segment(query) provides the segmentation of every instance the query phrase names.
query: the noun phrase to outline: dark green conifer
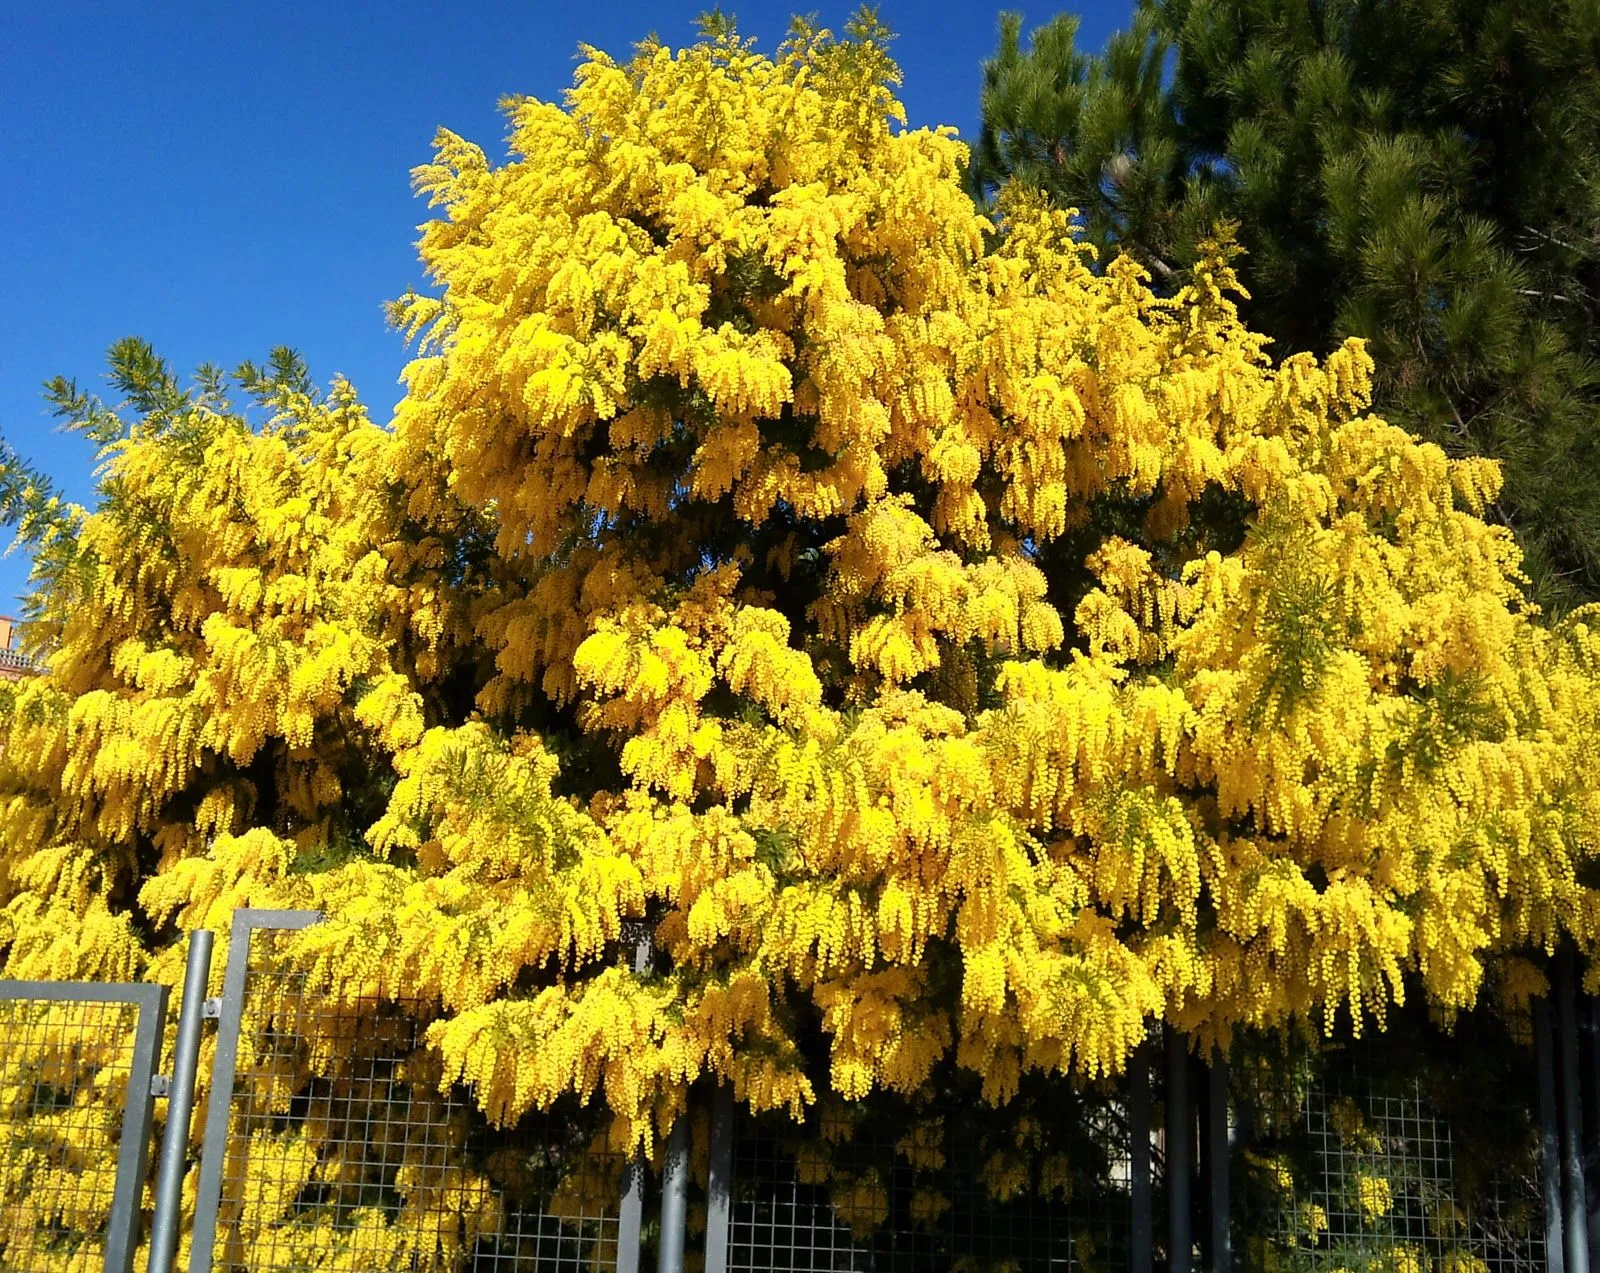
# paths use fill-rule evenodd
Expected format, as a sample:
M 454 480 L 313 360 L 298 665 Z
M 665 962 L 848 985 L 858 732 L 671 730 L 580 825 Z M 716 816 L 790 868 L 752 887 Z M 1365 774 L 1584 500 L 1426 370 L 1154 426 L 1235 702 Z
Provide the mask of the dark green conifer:
M 971 174 L 974 191 L 987 194 L 1011 176 L 1040 186 L 1080 215 L 1103 256 L 1127 251 L 1148 268 L 1159 291 L 1176 288 L 1200 238 L 1225 218 L 1239 222 L 1247 321 L 1274 337 L 1279 356 L 1301 348 L 1324 354 L 1348 334 L 1367 337 L 1380 369 L 1377 410 L 1456 452 L 1490 453 L 1504 461 L 1506 485 L 1497 513 L 1518 531 L 1539 600 L 1557 607 L 1600 596 L 1600 0 L 1140 0 L 1133 22 L 1096 58 L 1077 50 L 1077 18 L 1063 15 L 1023 38 L 1018 17 L 1003 17 L 999 50 L 984 66 L 983 123 Z

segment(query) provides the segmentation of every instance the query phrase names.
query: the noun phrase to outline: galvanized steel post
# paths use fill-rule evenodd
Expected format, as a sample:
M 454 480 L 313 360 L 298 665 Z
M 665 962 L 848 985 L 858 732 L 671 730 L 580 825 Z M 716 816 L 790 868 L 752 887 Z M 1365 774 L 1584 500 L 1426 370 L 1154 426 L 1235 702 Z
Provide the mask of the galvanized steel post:
M 734 1129 L 735 1109 L 731 1084 L 719 1084 L 715 1092 L 712 1116 L 708 1188 L 707 1222 L 704 1273 L 727 1273 L 729 1253 Z
M 1538 1088 L 1541 1182 L 1545 1216 L 1546 1273 L 1566 1273 L 1563 1236 L 1560 1138 L 1555 1079 L 1555 1050 L 1549 1001 L 1543 996 L 1532 1000 Z
M 645 1188 L 648 1176 L 648 1163 L 642 1154 L 635 1153 L 624 1167 L 624 1190 L 619 1211 L 617 1263 L 615 1273 L 639 1273 Z M 652 961 L 653 947 L 648 927 L 641 925 L 636 936 L 633 959 L 633 972 L 641 974 L 648 970 Z
M 1189 1061 L 1187 1045 L 1181 1033 L 1169 1025 L 1165 1035 L 1166 1073 L 1165 1100 L 1165 1156 L 1168 1209 L 1168 1273 L 1190 1273 L 1192 1257 L 1191 1204 L 1191 1154 L 1192 1118 L 1189 1088 Z
M 1583 1078 L 1586 1085 L 1586 1098 L 1584 1102 L 1585 1126 L 1589 1129 L 1584 1148 L 1584 1161 L 1592 1164 L 1600 1153 L 1600 999 L 1586 993 L 1580 995 L 1581 1016 L 1587 1041 L 1586 1057 L 1588 1064 L 1583 1070 Z M 1590 1269 L 1600 1267 L 1600 1188 L 1588 1190 L 1587 1228 Z
M 626 1164 L 624 1170 L 624 1188 L 619 1210 L 616 1273 L 639 1273 L 644 1185 L 647 1169 L 643 1157 L 633 1156 Z
M 686 1110 L 675 1120 L 668 1139 L 662 1189 L 660 1217 L 660 1235 L 657 1267 L 658 1273 L 683 1273 L 685 1237 L 687 1218 L 687 1191 L 689 1167 L 689 1117 Z
M 1209 1190 L 1210 1224 L 1210 1273 L 1231 1273 L 1231 1227 L 1229 1113 L 1228 1107 L 1229 1083 L 1226 1056 L 1219 1050 L 1214 1052 L 1208 1071 L 1206 1161 Z
M 1133 1051 L 1128 1070 L 1128 1111 L 1131 1221 L 1130 1240 L 1130 1273 L 1152 1273 L 1153 1257 L 1153 1217 L 1151 1199 L 1151 1155 L 1150 1048 L 1147 1041 Z
M 1560 1072 L 1562 1165 L 1564 1192 L 1563 1222 L 1567 1273 L 1588 1273 L 1588 1250 L 1585 1187 L 1582 1157 L 1582 1129 L 1579 1075 L 1574 958 L 1570 946 L 1557 958 L 1557 1008 L 1560 1027 Z
M 206 1013 L 207 991 L 214 937 L 209 930 L 197 930 L 190 935 L 185 981 L 169 1089 L 167 1118 L 161 1145 L 155 1191 L 148 1267 L 149 1273 L 169 1273 L 177 1249 L 182 1189 L 194 1097 L 202 1026 Z

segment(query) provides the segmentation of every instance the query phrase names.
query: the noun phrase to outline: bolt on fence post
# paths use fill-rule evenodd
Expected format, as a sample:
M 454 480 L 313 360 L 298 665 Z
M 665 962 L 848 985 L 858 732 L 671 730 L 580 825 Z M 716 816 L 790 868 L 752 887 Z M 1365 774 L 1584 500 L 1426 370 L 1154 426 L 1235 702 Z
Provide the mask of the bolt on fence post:
M 689 1165 L 689 1115 L 687 1109 L 675 1120 L 668 1139 L 660 1211 L 660 1233 L 657 1268 L 659 1273 L 683 1273 L 685 1237 L 687 1214 L 687 1189 Z
M 1166 1182 L 1168 1202 L 1168 1273 L 1189 1273 L 1192 1261 L 1190 1154 L 1192 1121 L 1189 1093 L 1188 1048 L 1182 1034 L 1170 1025 L 1165 1029 L 1166 1081 L 1165 1100 Z
M 155 1190 L 148 1268 L 149 1273 L 169 1273 L 177 1250 L 182 1187 L 196 1081 L 201 1032 L 204 1016 L 214 936 L 210 930 L 195 930 L 190 936 L 181 1012 L 178 1024 L 166 1123 L 162 1140 Z

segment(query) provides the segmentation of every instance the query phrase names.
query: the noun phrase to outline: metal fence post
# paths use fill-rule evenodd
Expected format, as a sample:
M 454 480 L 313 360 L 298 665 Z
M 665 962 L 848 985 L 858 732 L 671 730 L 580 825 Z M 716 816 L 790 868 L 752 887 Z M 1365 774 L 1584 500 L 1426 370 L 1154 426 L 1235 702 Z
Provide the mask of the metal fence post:
M 629 1160 L 624 1169 L 626 1183 L 619 1211 L 616 1273 L 639 1273 L 644 1186 L 647 1166 L 640 1157 L 636 1156 Z
M 1544 996 L 1532 1000 L 1533 1028 L 1535 1037 L 1539 1108 L 1541 1180 L 1545 1214 L 1546 1273 L 1566 1273 L 1562 1210 L 1561 1165 L 1560 1139 L 1555 1080 L 1555 1051 L 1549 1002 Z
M 662 1193 L 657 1271 L 661 1273 L 683 1273 L 685 1237 L 687 1214 L 687 1191 L 689 1167 L 689 1115 L 686 1109 L 675 1121 L 668 1138 Z
M 1592 1163 L 1600 1159 L 1600 998 L 1586 993 L 1580 996 L 1582 1032 L 1587 1037 L 1586 1056 L 1587 1063 L 1582 1072 L 1586 1087 L 1586 1097 L 1584 1101 L 1585 1125 L 1589 1130 L 1585 1148 L 1585 1163 Z M 1600 1187 L 1588 1190 L 1588 1209 L 1586 1217 L 1590 1269 L 1600 1267 Z
M 713 1101 L 708 1183 L 708 1206 L 704 1273 L 726 1273 L 729 1256 L 732 1170 L 735 1110 L 732 1085 L 718 1084 Z
M 1130 1273 L 1152 1273 L 1153 1255 L 1152 1229 L 1150 1124 L 1151 1120 L 1150 1084 L 1150 1048 L 1147 1041 L 1133 1051 L 1128 1070 L 1128 1106 L 1131 1220 L 1130 1237 Z
M 1191 1200 L 1191 1153 L 1192 1119 L 1189 1088 L 1188 1050 L 1183 1034 L 1168 1024 L 1165 1034 L 1166 1083 L 1164 1108 L 1165 1114 L 1166 1185 L 1168 1202 L 1168 1273 L 1189 1273 L 1192 1261 Z
M 1556 989 L 1560 1030 L 1560 1090 L 1561 1098 L 1564 1201 L 1563 1223 L 1568 1273 L 1588 1273 L 1588 1249 L 1585 1188 L 1582 1155 L 1582 1129 L 1579 1076 L 1574 957 L 1569 946 L 1558 956 Z
M 624 1168 L 626 1183 L 619 1210 L 617 1264 L 615 1273 L 639 1273 L 643 1208 L 649 1165 L 642 1155 L 636 1153 Z M 643 927 L 636 937 L 632 960 L 632 969 L 637 974 L 644 974 L 651 965 L 653 946 L 648 927 Z
M 1209 1189 L 1211 1273 L 1231 1273 L 1231 1201 L 1230 1197 L 1229 1082 L 1226 1055 L 1219 1049 L 1215 1050 L 1207 1071 L 1208 1091 L 1206 1154 Z
M 214 936 L 208 929 L 191 933 L 169 1095 L 168 1114 L 162 1142 L 156 1181 L 148 1267 L 149 1273 L 166 1273 L 171 1268 L 178 1242 L 182 1186 L 189 1137 L 202 1025 L 206 1012 L 207 990 Z

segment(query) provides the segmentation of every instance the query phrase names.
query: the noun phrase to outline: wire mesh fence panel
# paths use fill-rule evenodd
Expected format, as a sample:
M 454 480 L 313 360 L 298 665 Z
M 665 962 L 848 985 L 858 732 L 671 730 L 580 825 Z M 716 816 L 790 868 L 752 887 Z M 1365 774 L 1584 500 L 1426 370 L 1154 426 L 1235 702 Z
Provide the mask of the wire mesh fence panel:
M 594 1118 L 579 1111 L 559 1111 L 527 1118 L 510 1132 L 480 1131 L 468 1145 L 486 1175 L 498 1204 L 499 1223 L 483 1228 L 470 1257 L 471 1270 L 610 1270 L 619 1267 L 619 1196 L 623 1186 L 624 1157 L 607 1149 Z
M 489 1129 L 460 1086 L 440 1092 L 438 1058 L 424 1046 L 417 1005 L 374 1000 L 338 1001 L 309 989 L 304 976 L 281 957 L 288 934 L 261 928 L 251 942 L 213 1252 L 213 1268 L 268 1273 L 273 1270 L 358 1269 L 431 1273 L 448 1270 L 587 1270 L 616 1267 L 622 1158 L 596 1143 L 597 1129 L 579 1112 L 527 1119 L 511 1132 Z
M 829 1107 L 800 1127 L 779 1117 L 741 1118 L 734 1144 L 728 1269 L 734 1273 L 774 1270 L 828 1270 L 873 1273 L 889 1270 L 954 1270 L 958 1273 L 1027 1273 L 1032 1270 L 1114 1270 L 1127 1268 L 1130 1206 L 1125 1103 L 1107 1091 L 1062 1096 L 1051 1109 L 1033 1106 L 995 1110 L 971 1100 L 916 1110 L 888 1097 Z
M 1242 1207 L 1235 1220 L 1245 1267 L 1270 1270 L 1393 1270 L 1397 1273 L 1542 1273 L 1546 1266 L 1532 1057 L 1517 1046 L 1469 1029 L 1465 1038 L 1424 1040 L 1403 1035 L 1278 1061 L 1236 1065 L 1235 1099 L 1249 1123 L 1248 1144 L 1241 1156 Z
M 147 1160 L 151 1069 L 165 995 L 158 987 L 121 987 L 127 997 L 115 1000 L 116 988 L 0 983 L 0 1268 L 38 1273 L 128 1268 L 139 1224 L 139 1189 Z

